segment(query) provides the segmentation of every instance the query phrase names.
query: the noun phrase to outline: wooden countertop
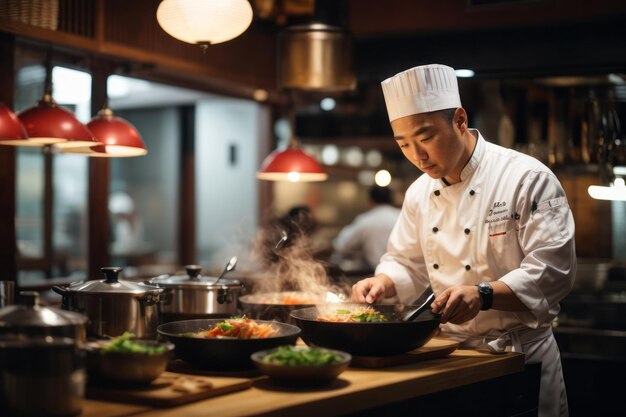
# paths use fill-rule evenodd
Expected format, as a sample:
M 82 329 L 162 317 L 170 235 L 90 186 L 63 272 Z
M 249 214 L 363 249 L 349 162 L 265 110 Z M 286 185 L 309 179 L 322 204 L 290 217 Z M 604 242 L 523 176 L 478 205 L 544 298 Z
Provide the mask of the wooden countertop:
M 118 417 L 125 416 L 156 417 L 205 416 L 209 413 L 220 417 L 261 416 L 299 417 L 316 416 L 336 416 L 466 385 L 523 371 L 524 367 L 524 355 L 517 353 L 492 354 L 469 350 L 458 350 L 444 358 L 434 359 L 407 365 L 378 369 L 362 369 L 350 368 L 331 384 L 322 388 L 306 389 L 277 387 L 264 377 L 256 378 L 249 389 L 171 408 L 159 409 L 141 406 L 85 400 L 82 417 Z

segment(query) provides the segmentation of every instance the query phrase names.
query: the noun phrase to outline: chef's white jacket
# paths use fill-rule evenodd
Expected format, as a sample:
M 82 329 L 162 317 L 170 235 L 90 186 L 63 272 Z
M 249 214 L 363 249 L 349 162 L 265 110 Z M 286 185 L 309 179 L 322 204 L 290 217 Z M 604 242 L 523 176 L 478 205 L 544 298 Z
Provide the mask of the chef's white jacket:
M 559 312 L 559 301 L 567 295 L 573 286 L 576 269 L 574 237 L 574 221 L 564 192 L 557 178 L 545 165 L 530 156 L 486 142 L 478 131 L 472 130 L 478 137 L 473 154 L 461 173 L 461 182 L 448 186 L 442 181 L 422 174 L 407 190 L 400 217 L 390 236 L 387 250 L 376 270 L 376 274 L 384 273 L 393 280 L 400 303 L 410 303 L 430 285 L 436 295 L 449 286 L 474 285 L 479 282 L 500 280 L 505 283 L 528 308 L 529 312 L 482 311 L 473 319 L 460 325 L 446 323 L 441 329 L 461 340 L 480 340 L 496 351 L 511 345 L 515 351 L 526 351 L 526 361 L 558 361 L 558 374 L 561 374 L 559 354 L 549 325 Z M 536 345 L 550 338 L 549 353 Z M 542 389 L 548 384 L 542 374 Z M 536 351 L 535 358 L 529 357 L 530 350 Z M 540 415 L 556 414 L 540 412 Z

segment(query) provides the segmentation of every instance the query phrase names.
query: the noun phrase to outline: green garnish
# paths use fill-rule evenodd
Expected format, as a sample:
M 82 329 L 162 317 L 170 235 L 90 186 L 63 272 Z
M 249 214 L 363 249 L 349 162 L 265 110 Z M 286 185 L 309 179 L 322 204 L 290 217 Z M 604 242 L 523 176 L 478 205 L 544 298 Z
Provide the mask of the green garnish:
M 337 309 L 336 312 L 339 315 L 350 315 L 350 319 L 355 322 L 382 322 L 387 321 L 385 316 L 379 312 L 371 308 L 364 309 L 357 309 L 356 311 L 352 311 L 347 309 Z
M 160 354 L 166 351 L 166 345 L 160 345 L 154 346 L 141 343 L 130 340 L 136 336 L 132 333 L 126 332 L 122 335 L 112 339 L 110 343 L 101 348 L 101 353 L 105 354 L 114 352 L 125 353 L 139 353 L 151 355 L 155 355 Z
M 321 366 L 339 363 L 341 360 L 340 356 L 327 350 L 323 349 L 310 347 L 298 349 L 290 345 L 278 347 L 276 351 L 267 355 L 262 359 L 263 363 L 280 365 L 295 366 L 299 365 L 310 366 Z
M 234 329 L 235 326 L 225 321 L 220 323 L 217 326 L 224 332 Z
M 386 319 L 384 315 L 379 313 L 376 313 L 365 312 L 358 314 L 353 314 L 351 318 L 355 321 L 362 322 L 382 322 L 386 321 Z

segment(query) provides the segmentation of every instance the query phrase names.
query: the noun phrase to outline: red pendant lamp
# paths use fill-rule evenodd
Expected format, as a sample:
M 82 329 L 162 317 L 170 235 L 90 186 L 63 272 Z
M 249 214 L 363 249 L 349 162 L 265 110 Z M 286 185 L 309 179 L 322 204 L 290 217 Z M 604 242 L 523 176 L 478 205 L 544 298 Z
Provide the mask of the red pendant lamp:
M 77 120 L 71 112 L 57 105 L 50 94 L 46 93 L 40 101 L 34 106 L 19 113 L 18 116 L 25 128 L 28 135 L 28 141 L 34 146 L 54 145 L 59 148 L 82 147 L 95 145 L 99 143 L 85 126 Z
M 311 156 L 300 149 L 294 137 L 293 136 L 287 149 L 281 151 L 275 150 L 266 157 L 257 173 L 257 178 L 261 180 L 299 182 L 308 182 L 325 181 L 328 176 L 319 163 Z
M 71 148 L 64 151 L 66 153 L 80 153 L 95 157 L 133 157 L 146 155 L 148 151 L 141 136 L 137 130 L 132 124 L 121 118 L 114 115 L 113 111 L 106 104 L 91 121 L 87 125 L 88 128 L 99 142 L 99 144 L 91 147 Z
M 20 121 L 13 111 L 7 106 L 0 102 L 0 145 L 23 146 L 27 146 L 29 145 L 27 133 Z
M 20 112 L 18 116 L 28 135 L 28 142 L 33 146 L 41 146 L 54 145 L 61 150 L 65 148 L 91 146 L 99 144 L 88 129 L 69 111 L 62 107 L 57 105 L 52 96 L 52 65 L 49 57 L 46 64 L 46 78 L 43 98 L 34 106 Z

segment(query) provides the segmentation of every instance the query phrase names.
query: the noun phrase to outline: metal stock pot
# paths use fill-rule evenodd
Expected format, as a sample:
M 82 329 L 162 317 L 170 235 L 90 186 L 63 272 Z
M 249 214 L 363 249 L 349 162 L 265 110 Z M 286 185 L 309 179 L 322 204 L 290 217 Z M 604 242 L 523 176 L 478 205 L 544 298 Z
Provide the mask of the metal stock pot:
M 88 318 L 77 313 L 39 305 L 39 294 L 35 292 L 20 292 L 20 303 L 0 309 L 0 415 L 38 416 L 47 415 L 67 416 L 80 414 L 86 379 L 82 358 L 81 348 L 85 339 L 85 324 Z
M 122 268 L 114 267 L 106 267 L 101 269 L 105 276 L 105 280 L 82 281 L 71 284 L 67 287 L 53 287 L 53 290 L 63 296 L 62 305 L 64 309 L 78 312 L 86 315 L 89 320 L 87 326 L 87 336 L 99 338 L 119 336 L 125 332 L 132 332 L 139 338 L 155 338 L 159 319 L 157 306 L 161 299 L 163 290 L 155 287 L 118 279 L 118 275 Z
M 187 275 L 173 276 L 159 276 L 148 281 L 149 284 L 165 290 L 164 298 L 159 306 L 163 322 L 167 322 L 190 319 L 228 317 L 238 314 L 238 298 L 244 287 L 241 281 L 232 279 L 220 279 L 218 283 L 216 277 L 204 277 L 200 275 L 202 267 L 198 265 L 185 265 Z

